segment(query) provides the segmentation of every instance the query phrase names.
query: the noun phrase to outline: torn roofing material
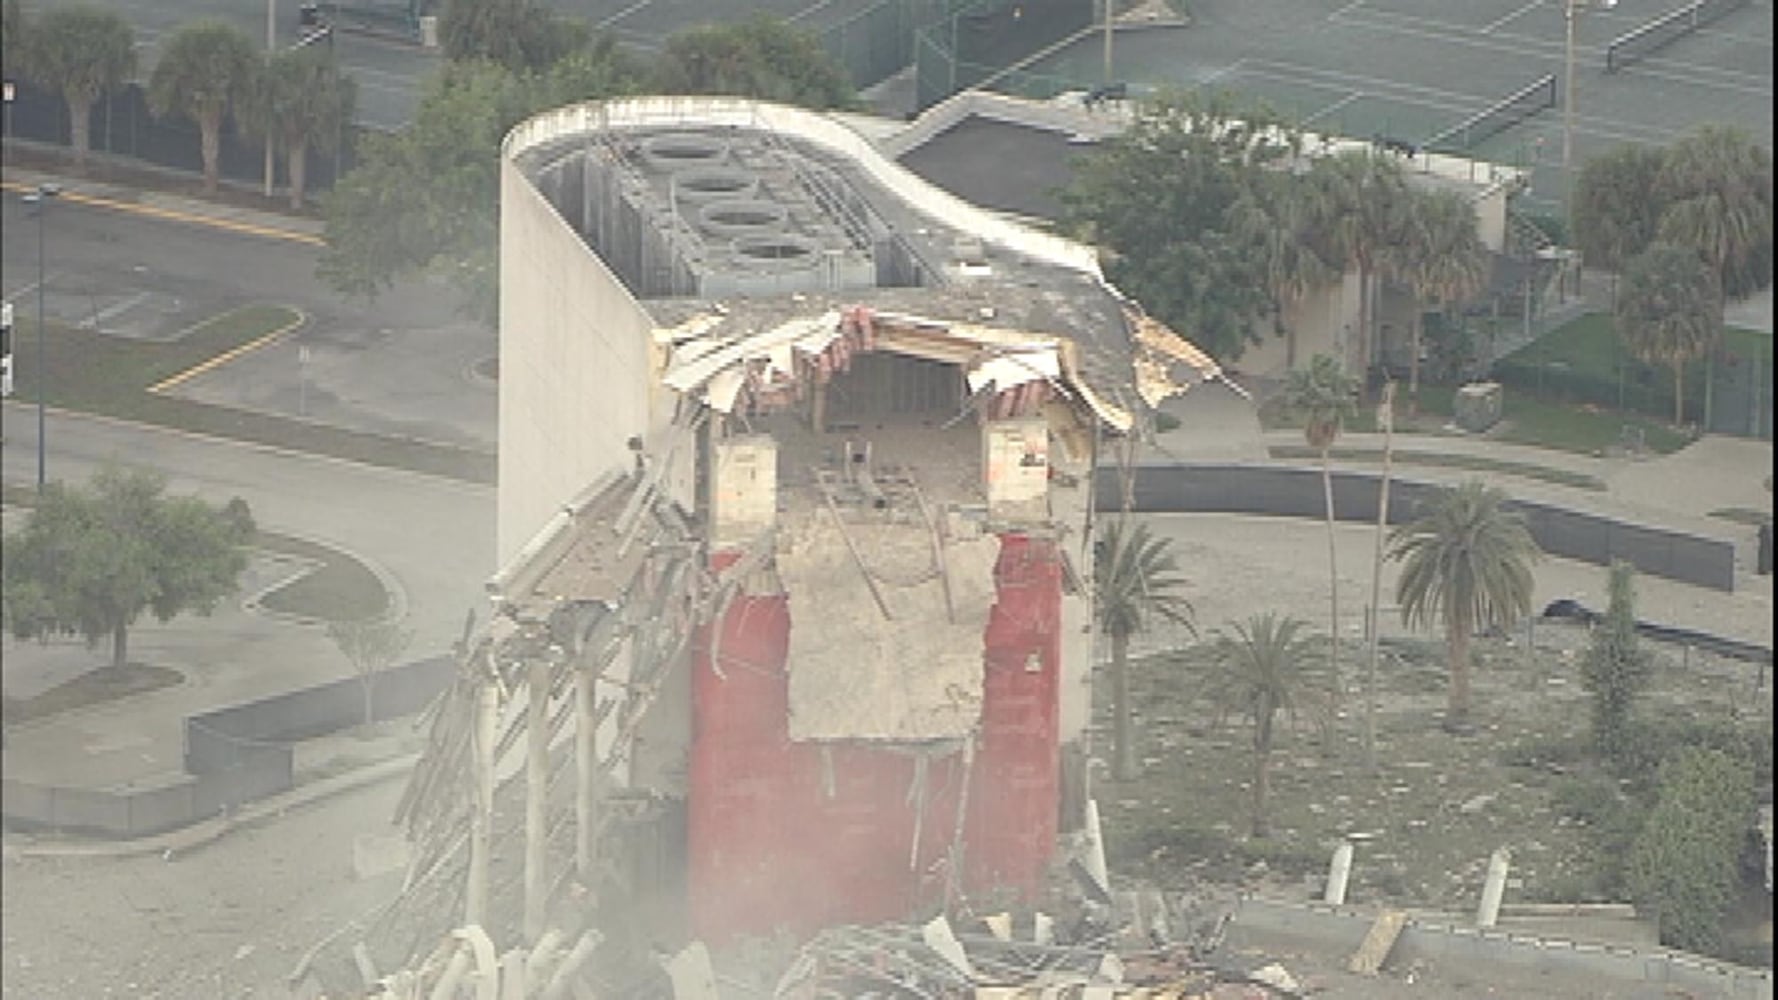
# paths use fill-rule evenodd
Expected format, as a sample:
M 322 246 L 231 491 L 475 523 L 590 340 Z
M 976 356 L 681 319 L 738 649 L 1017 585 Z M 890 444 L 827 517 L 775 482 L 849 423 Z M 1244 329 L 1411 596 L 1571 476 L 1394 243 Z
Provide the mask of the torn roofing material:
M 1212 357 L 1127 302 L 1092 317 L 1097 324 L 1115 324 L 1120 331 L 1115 339 L 1136 348 L 1123 358 L 1107 356 L 1093 326 L 1082 330 L 1052 310 L 1044 323 L 1034 310 L 1006 310 L 1003 306 L 969 304 L 973 318 L 961 319 L 950 291 L 926 290 L 916 297 L 879 291 L 868 296 L 869 304 L 843 303 L 805 295 L 746 300 L 732 305 L 684 302 L 652 304 L 659 323 L 654 339 L 668 351 L 661 384 L 729 414 L 745 395 L 751 403 L 800 397 L 810 378 L 822 383 L 833 370 L 844 370 L 858 351 L 881 350 L 963 366 L 971 393 L 1004 392 L 1039 381 L 1076 400 L 1115 431 L 1129 431 L 1138 405 L 1151 406 L 1209 380 L 1229 381 Z M 918 298 L 915 309 L 898 309 L 904 298 Z M 1023 319 L 1039 319 L 1041 324 L 1019 325 Z

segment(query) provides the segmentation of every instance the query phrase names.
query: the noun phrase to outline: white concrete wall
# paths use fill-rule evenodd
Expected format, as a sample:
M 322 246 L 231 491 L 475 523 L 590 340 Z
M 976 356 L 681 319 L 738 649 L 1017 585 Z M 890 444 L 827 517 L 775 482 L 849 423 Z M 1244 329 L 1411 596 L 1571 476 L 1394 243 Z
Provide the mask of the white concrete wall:
M 1359 285 L 1356 271 L 1349 271 L 1340 282 L 1309 293 L 1286 310 L 1284 322 L 1297 332 L 1297 364 L 1302 367 L 1316 354 L 1339 355 L 1340 351 L 1351 347 L 1349 331 L 1355 331 L 1358 325 Z M 1282 377 L 1287 368 L 1288 344 L 1284 336 L 1270 336 L 1260 344 L 1250 345 L 1238 360 L 1224 364 L 1243 375 L 1266 377 Z
M 653 320 L 515 166 L 504 158 L 501 165 L 499 438 L 497 504 L 497 565 L 504 566 L 563 504 L 607 470 L 628 468 L 634 462 L 626 440 L 647 430 L 649 411 L 649 359 Z

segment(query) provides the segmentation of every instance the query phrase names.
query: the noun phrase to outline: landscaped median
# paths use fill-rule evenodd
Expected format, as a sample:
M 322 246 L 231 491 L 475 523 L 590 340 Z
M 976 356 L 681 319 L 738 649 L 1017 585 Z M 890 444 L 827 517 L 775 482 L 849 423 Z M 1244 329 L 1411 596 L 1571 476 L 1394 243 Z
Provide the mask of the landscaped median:
M 128 338 L 53 322 L 47 324 L 43 347 L 44 403 L 54 407 L 468 481 L 491 484 L 496 473 L 493 454 L 429 442 L 368 434 L 274 414 L 230 408 L 171 396 L 164 391 L 296 331 L 304 320 L 300 311 L 279 305 L 249 304 L 204 321 L 168 341 Z M 15 342 L 21 346 L 15 400 L 34 404 L 38 398 L 34 319 L 20 316 Z

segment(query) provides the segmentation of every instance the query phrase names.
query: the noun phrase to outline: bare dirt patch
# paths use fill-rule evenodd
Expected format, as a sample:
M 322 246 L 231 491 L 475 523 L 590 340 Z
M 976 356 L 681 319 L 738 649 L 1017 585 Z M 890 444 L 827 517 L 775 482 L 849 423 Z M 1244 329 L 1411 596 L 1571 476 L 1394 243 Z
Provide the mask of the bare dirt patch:
M 183 682 L 185 676 L 175 669 L 139 663 L 131 663 L 122 667 L 104 666 L 29 698 L 5 697 L 2 711 L 7 726 L 37 720 L 71 710 L 177 685 Z

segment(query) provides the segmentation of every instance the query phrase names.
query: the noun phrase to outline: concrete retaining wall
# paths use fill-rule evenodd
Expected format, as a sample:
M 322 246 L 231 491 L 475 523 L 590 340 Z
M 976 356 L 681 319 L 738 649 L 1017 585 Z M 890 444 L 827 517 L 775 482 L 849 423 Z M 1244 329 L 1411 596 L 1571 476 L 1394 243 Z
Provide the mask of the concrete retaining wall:
M 1557 976 L 1592 982 L 1661 983 L 1702 996 L 1752 1000 L 1770 1000 L 1774 994 L 1773 974 L 1768 970 L 1750 968 L 1665 949 L 1596 944 L 1497 930 L 1481 929 L 1409 919 L 1389 960 L 1392 965 L 1424 959 L 1445 974 L 1456 972 L 1479 977 Z M 1363 941 L 1375 915 L 1351 909 L 1249 898 L 1241 901 L 1230 929 L 1231 939 L 1241 943 L 1246 935 L 1261 939 L 1286 939 L 1331 954 L 1350 954 Z
M 1514 500 L 1511 506 L 1522 513 L 1535 540 L 1547 554 L 1606 566 L 1616 559 L 1629 560 L 1640 572 L 1727 592 L 1734 591 L 1734 547 L 1731 542 L 1646 526 L 1535 501 Z M 1134 510 L 1141 512 L 1235 513 L 1318 518 L 1324 517 L 1324 498 L 1319 470 L 1278 466 L 1221 464 L 1151 463 L 1137 466 L 1133 494 Z M 1375 524 L 1380 474 L 1336 470 L 1332 476 L 1336 519 Z M 1411 521 L 1439 490 L 1439 485 L 1392 477 L 1389 524 Z M 1117 468 L 1099 468 L 1096 501 L 1101 510 L 1119 510 L 1122 500 Z
M 293 750 L 285 741 L 345 729 L 362 721 L 362 689 L 354 677 L 186 718 L 184 762 L 186 774 L 161 785 L 117 791 L 46 786 L 6 779 L 0 792 L 0 812 L 7 822 L 129 839 L 184 827 L 293 787 Z M 451 682 L 456 664 L 448 657 L 436 657 L 380 672 L 374 689 L 373 716 L 378 722 L 415 713 Z

